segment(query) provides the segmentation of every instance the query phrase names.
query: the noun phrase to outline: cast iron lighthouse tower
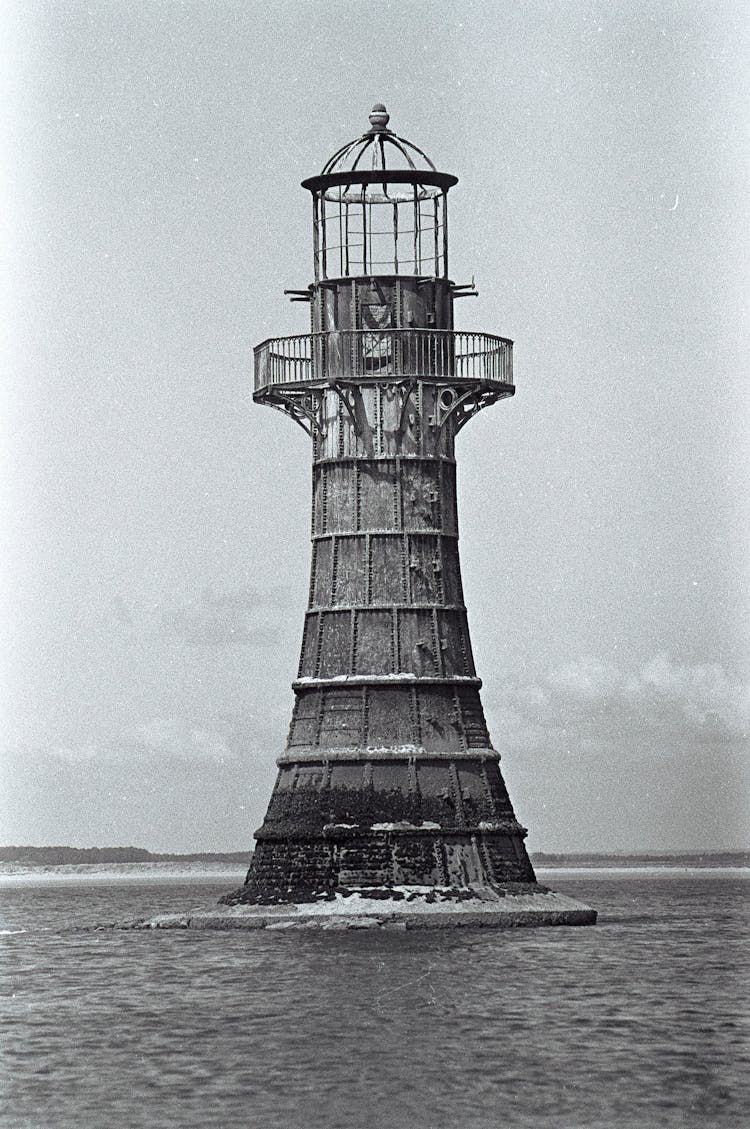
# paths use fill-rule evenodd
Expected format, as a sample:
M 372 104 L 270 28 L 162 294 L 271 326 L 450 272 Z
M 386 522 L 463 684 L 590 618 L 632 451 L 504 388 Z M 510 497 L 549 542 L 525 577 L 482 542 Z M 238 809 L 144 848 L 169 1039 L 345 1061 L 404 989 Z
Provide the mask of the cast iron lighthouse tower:
M 525 831 L 515 817 L 486 726 L 470 641 L 459 566 L 455 436 L 476 412 L 513 394 L 512 341 L 485 333 L 454 330 L 453 301 L 471 290 L 450 280 L 448 258 L 448 192 L 458 178 L 439 171 L 419 149 L 388 129 L 389 116 L 379 103 L 370 115 L 370 129 L 332 156 L 319 175 L 303 181 L 313 204 L 314 283 L 291 297 L 311 304 L 311 333 L 266 341 L 255 349 L 255 401 L 284 411 L 312 436 L 312 575 L 287 749 L 278 758 L 279 774 L 244 887 L 225 901 L 255 903 L 307 902 L 339 890 L 379 895 L 398 887 L 461 891 L 487 889 L 506 894 L 540 892 L 524 846 Z

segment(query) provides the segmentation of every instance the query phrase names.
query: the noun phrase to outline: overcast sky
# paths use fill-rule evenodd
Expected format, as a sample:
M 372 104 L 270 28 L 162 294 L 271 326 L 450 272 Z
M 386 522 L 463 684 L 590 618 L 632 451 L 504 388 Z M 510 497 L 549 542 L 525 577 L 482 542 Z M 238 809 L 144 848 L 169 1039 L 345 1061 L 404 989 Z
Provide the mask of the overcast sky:
M 251 401 L 251 347 L 268 336 L 306 331 L 306 307 L 287 303 L 282 290 L 307 286 L 312 272 L 309 196 L 298 183 L 365 127 L 372 102 L 386 102 L 393 127 L 461 180 L 450 196 L 452 274 L 460 284 L 475 276 L 481 297 L 456 304 L 460 326 L 514 337 L 517 395 L 472 420 L 458 441 L 462 565 L 475 653 L 490 730 L 531 850 L 727 849 L 747 846 L 749 685 L 747 492 L 748 134 L 750 15 L 742 3 L 379 0 L 375 3 L 292 0 L 5 2 L 2 7 L 9 333 L 5 412 L 8 428 L 5 684 L 5 843 L 136 844 L 156 850 L 243 850 L 263 817 L 290 716 L 309 570 L 309 440 L 290 420 Z

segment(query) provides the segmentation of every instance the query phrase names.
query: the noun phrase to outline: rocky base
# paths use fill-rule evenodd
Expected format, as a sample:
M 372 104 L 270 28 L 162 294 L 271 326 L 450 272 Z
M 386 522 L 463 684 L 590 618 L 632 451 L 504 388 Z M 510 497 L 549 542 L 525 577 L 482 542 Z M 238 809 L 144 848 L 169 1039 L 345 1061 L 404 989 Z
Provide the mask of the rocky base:
M 208 910 L 199 909 L 185 913 L 164 915 L 123 925 L 117 928 L 141 930 L 171 929 L 225 930 L 248 929 L 347 929 L 380 928 L 403 930 L 435 928 L 481 927 L 504 928 L 562 925 L 567 926 L 595 924 L 597 915 L 595 910 L 566 896 L 538 887 L 534 891 L 510 892 L 483 887 L 451 888 L 419 887 L 407 887 L 341 891 L 315 902 L 278 905 L 243 904 Z

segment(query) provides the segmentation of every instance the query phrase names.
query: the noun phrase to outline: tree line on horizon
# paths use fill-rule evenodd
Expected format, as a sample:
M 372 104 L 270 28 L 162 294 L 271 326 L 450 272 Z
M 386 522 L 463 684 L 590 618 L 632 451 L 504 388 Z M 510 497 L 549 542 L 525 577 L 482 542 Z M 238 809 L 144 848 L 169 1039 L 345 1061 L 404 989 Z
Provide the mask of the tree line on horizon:
M 0 863 L 40 865 L 91 864 L 151 862 L 231 862 L 246 863 L 252 855 L 252 849 L 236 852 L 157 853 L 138 847 L 99 847 L 79 848 L 68 846 L 27 846 L 0 846 Z M 723 851 L 719 852 L 606 853 L 602 852 L 559 853 L 532 852 L 530 856 L 533 864 L 540 867 L 571 865 L 582 866 L 673 865 L 696 866 L 750 866 L 750 851 Z
M 0 846 L 0 862 L 36 865 L 48 865 L 180 861 L 246 861 L 252 854 L 252 850 L 231 853 L 211 852 L 179 853 L 156 853 L 140 847 L 102 847 L 78 848 L 67 846 Z

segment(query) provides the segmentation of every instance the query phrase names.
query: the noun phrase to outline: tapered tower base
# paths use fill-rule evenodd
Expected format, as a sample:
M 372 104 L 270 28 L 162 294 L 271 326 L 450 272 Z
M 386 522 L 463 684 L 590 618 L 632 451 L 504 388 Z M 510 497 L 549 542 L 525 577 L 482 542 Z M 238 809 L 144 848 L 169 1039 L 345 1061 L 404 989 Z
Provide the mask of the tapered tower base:
M 263 826 L 256 834 L 257 845 L 244 887 L 222 899 L 225 904 L 275 904 L 308 902 L 352 889 L 377 891 L 380 897 L 395 887 L 414 886 L 464 890 L 472 887 L 529 893 L 539 889 L 523 842 L 526 832 L 516 819 L 500 772 L 497 754 L 489 750 L 483 755 L 475 752 L 438 757 L 425 755 L 389 760 L 359 758 L 283 763 Z
M 408 759 L 349 759 L 283 764 L 244 886 L 220 899 L 234 910 L 193 916 L 190 924 L 196 928 L 231 928 L 302 925 L 348 928 L 391 924 L 411 928 L 473 926 L 513 927 L 522 925 L 593 924 L 596 912 L 537 883 L 523 841 L 526 831 L 516 820 L 494 750 L 483 755 L 415 756 Z

